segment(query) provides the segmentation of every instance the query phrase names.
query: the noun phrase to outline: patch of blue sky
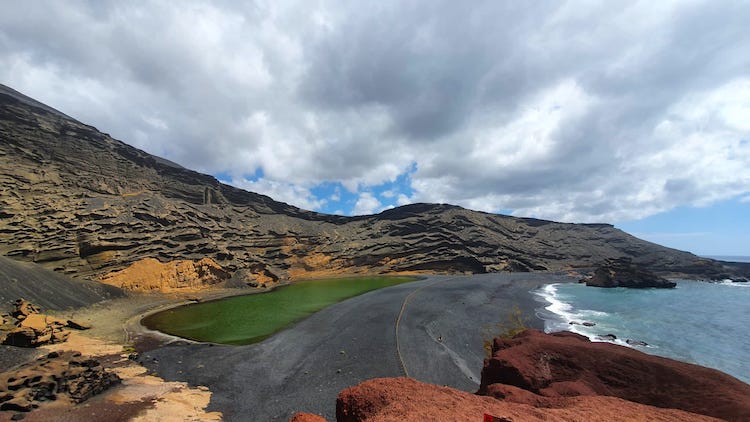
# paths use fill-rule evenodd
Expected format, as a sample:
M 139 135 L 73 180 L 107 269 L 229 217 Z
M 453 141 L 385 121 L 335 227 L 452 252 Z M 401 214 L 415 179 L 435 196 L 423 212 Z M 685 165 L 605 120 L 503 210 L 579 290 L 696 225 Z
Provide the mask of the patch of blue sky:
M 242 174 L 242 179 L 252 182 L 256 182 L 264 177 L 264 172 L 260 167 L 255 170 L 255 172 L 253 173 Z M 216 179 L 223 183 L 231 184 L 233 178 L 231 174 L 227 172 L 221 172 L 219 173 L 215 173 L 214 176 Z
M 318 199 L 326 200 L 322 206 L 316 211 L 328 214 L 349 215 L 357 199 L 357 194 L 352 192 L 347 189 L 339 182 L 325 182 L 310 189 L 311 194 Z
M 381 206 L 375 212 L 409 203 L 414 192 L 411 186 L 411 176 L 416 170 L 416 163 L 393 180 L 378 185 L 366 186 L 360 186 L 358 193 L 347 190 L 341 182 L 325 182 L 312 188 L 311 193 L 315 197 L 326 201 L 317 211 L 330 214 L 352 215 L 357 202 L 363 194 L 370 194 L 380 202 Z
M 750 201 L 745 195 L 702 207 L 679 207 L 669 211 L 638 220 L 621 222 L 615 226 L 637 237 L 659 244 L 701 255 L 750 256 Z

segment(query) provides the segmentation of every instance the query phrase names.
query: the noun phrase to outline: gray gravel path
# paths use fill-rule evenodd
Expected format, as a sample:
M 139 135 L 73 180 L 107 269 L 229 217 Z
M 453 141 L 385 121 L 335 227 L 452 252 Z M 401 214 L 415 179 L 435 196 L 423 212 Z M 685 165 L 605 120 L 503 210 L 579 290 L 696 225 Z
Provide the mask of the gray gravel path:
M 320 414 L 330 420 L 335 420 L 335 400 L 340 390 L 372 378 L 403 376 L 404 372 L 398 357 L 395 325 L 401 314 L 398 335 L 400 353 L 408 375 L 422 381 L 444 385 L 472 392 L 477 389 L 484 353 L 482 342 L 488 327 L 507 320 L 508 313 L 517 306 L 524 312 L 531 327 L 542 327 L 542 321 L 534 318 L 534 310 L 538 305 L 529 292 L 546 283 L 573 280 L 563 276 L 536 274 L 500 274 L 456 277 L 440 276 L 374 291 L 331 306 L 258 344 L 247 346 L 224 346 L 201 344 L 174 344 L 142 354 L 141 362 L 167 380 L 176 380 L 209 387 L 213 394 L 209 409 L 223 412 L 226 420 L 246 421 L 287 420 L 296 410 Z

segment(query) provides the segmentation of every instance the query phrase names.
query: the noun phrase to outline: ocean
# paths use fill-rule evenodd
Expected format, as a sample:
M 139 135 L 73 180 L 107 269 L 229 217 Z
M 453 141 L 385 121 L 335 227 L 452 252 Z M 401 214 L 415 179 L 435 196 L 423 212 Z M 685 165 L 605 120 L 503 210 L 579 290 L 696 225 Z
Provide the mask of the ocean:
M 534 292 L 542 304 L 537 313 L 545 322 L 545 331 L 552 332 L 567 330 L 587 336 L 593 341 L 604 341 L 596 337 L 612 334 L 617 338 L 611 342 L 635 348 L 644 352 L 717 369 L 750 384 L 750 283 L 733 283 L 728 281 L 717 283 L 683 280 L 678 280 L 676 289 L 654 289 L 602 288 L 588 287 L 583 284 L 549 284 Z M 628 344 L 627 340 L 643 342 L 647 345 Z M 596 324 L 592 326 L 581 325 L 585 322 Z

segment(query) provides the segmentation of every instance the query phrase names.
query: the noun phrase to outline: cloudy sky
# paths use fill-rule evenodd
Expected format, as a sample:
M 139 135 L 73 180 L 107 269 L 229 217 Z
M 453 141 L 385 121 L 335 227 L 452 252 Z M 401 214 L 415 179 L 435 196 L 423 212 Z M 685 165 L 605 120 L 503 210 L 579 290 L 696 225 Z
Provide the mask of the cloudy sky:
M 50 105 L 125 142 L 235 185 L 311 210 L 348 215 L 374 213 L 390 207 L 416 202 L 447 202 L 478 210 L 572 222 L 608 222 L 646 239 L 703 254 L 750 254 L 750 1 L 573 1 L 330 1 L 324 0 L 237 2 L 10 1 L 0 0 L 0 82 Z

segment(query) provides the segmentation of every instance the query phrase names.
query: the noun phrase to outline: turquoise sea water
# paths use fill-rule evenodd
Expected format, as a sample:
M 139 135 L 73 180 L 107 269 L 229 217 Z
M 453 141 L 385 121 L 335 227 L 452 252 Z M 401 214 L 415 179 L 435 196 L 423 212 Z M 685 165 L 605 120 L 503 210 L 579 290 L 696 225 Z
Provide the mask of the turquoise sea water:
M 597 336 L 613 334 L 617 337 L 615 343 L 625 345 L 627 339 L 647 342 L 648 346 L 629 346 L 645 352 L 718 369 L 750 384 L 750 283 L 712 283 L 695 281 L 679 280 L 676 289 L 638 289 L 616 288 L 609 289 L 590 287 L 580 284 L 550 284 L 535 292 L 543 304 L 538 313 L 545 321 L 545 331 L 550 332 L 568 330 L 584 335 L 595 341 Z M 595 323 L 595 326 L 571 325 L 570 321 Z

